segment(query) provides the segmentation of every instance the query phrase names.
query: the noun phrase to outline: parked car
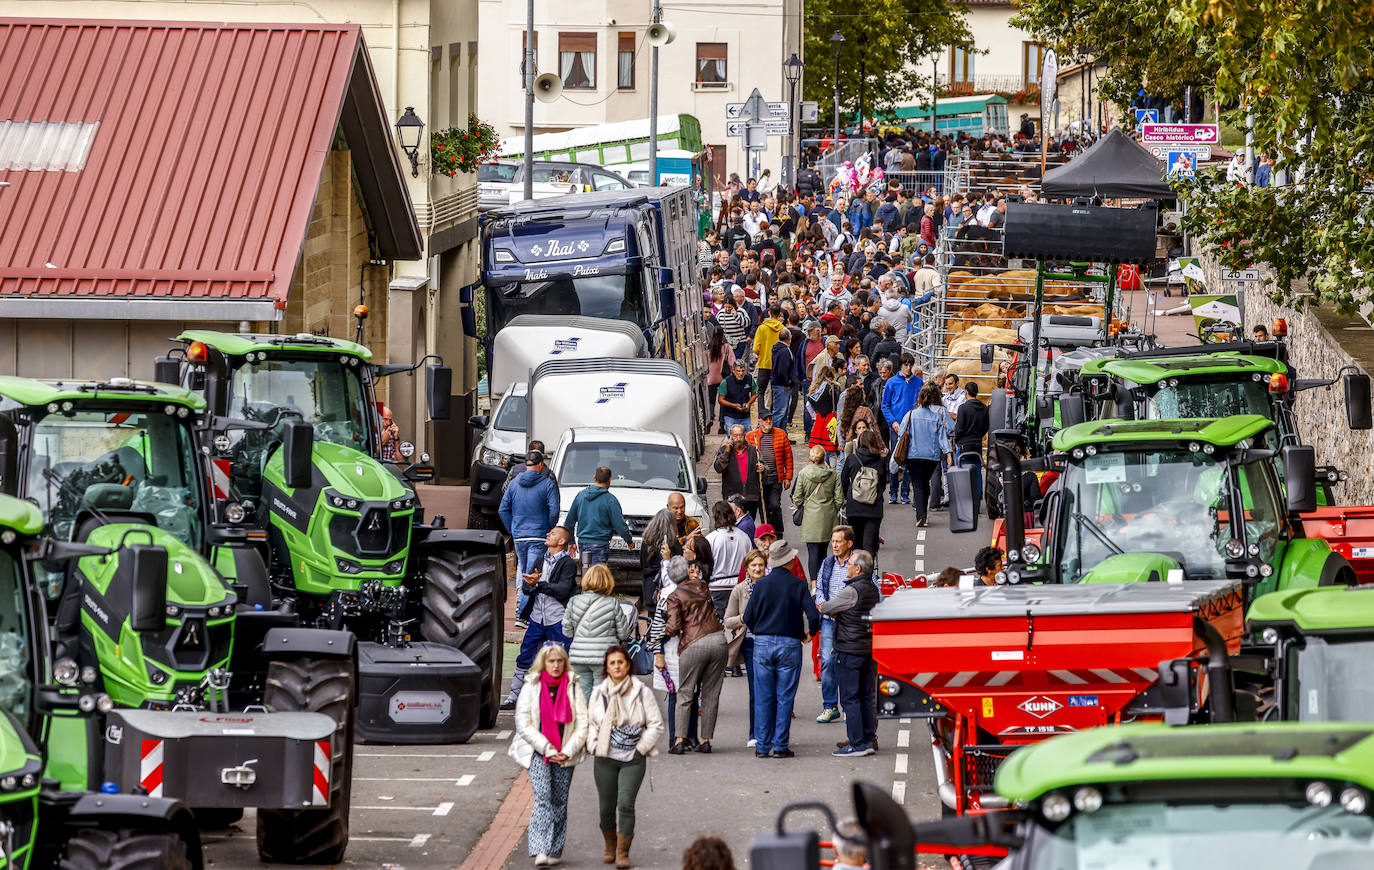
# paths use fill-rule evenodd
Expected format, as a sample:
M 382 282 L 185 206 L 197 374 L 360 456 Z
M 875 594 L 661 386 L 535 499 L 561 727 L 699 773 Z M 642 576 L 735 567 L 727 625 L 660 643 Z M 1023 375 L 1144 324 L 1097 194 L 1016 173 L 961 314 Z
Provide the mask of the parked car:
M 541 199 L 565 194 L 628 189 L 634 186 L 619 175 L 595 165 L 555 161 L 535 161 L 533 168 L 533 199 Z M 523 198 L 524 170 L 523 161 L 516 159 L 501 159 L 479 165 L 478 172 L 479 211 L 502 208 Z

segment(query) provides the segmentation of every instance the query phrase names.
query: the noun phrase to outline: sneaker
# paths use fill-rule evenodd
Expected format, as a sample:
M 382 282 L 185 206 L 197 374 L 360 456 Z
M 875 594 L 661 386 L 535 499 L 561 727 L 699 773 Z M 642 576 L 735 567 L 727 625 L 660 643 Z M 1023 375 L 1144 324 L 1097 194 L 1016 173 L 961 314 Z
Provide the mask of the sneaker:
M 841 718 L 841 714 L 839 710 L 835 708 L 825 708 L 821 714 L 816 717 L 816 723 L 828 723 L 836 721 Z
M 772 758 L 783 759 L 790 759 L 795 757 L 795 752 L 789 749 L 783 749 L 781 750 L 774 750 L 772 754 Z
M 756 759 L 766 759 L 771 757 L 771 752 L 767 750 L 760 752 L 756 748 L 755 755 Z
M 898 499 L 895 497 L 890 497 L 887 504 L 894 505 L 898 504 Z
M 514 710 L 516 707 L 516 699 L 508 698 L 503 700 L 499 706 L 499 710 L 504 711 Z
M 916 525 L 918 528 L 927 527 L 928 522 L 926 517 L 921 517 L 917 519 Z
M 911 500 L 909 496 L 903 496 L 900 503 L 906 504 L 910 504 Z
M 836 749 L 831 756 L 840 757 L 860 757 L 874 755 L 873 749 L 866 747 L 854 747 L 847 744 L 844 748 Z
M 515 627 L 523 631 L 528 629 L 529 625 L 527 621 L 523 619 L 516 619 L 514 622 Z
M 752 748 L 756 747 L 757 743 L 756 738 L 750 738 L 746 743 L 746 748 Z
M 542 853 L 541 853 L 534 857 L 534 866 L 547 866 L 549 862 L 548 856 Z

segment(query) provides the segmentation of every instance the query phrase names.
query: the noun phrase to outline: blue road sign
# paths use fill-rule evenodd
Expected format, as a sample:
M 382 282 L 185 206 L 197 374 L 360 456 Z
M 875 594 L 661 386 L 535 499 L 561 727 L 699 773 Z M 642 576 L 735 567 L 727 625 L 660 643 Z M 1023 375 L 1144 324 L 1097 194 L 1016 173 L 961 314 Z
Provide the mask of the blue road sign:
M 1136 108 L 1135 113 L 1136 125 L 1146 123 L 1159 123 L 1158 109 L 1144 109 Z

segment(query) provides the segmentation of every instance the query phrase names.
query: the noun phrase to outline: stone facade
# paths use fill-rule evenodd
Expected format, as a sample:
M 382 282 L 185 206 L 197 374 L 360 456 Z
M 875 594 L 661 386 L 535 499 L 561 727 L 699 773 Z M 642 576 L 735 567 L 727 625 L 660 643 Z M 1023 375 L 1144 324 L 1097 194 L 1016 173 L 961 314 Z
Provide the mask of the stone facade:
M 352 179 L 350 150 L 338 146 L 331 152 L 317 193 L 300 261 L 297 265 L 284 316 L 276 331 L 283 334 L 310 333 L 351 340 L 358 338 L 353 310 L 361 302 L 369 308 L 361 342 L 372 350 L 374 361 L 387 362 L 387 290 L 391 272 L 387 265 L 374 265 L 366 213 Z M 256 331 L 268 331 L 268 324 L 254 324 Z M 380 399 L 385 389 L 384 382 L 378 386 Z
M 1278 318 L 1285 318 L 1289 327 L 1288 345 L 1290 361 L 1301 378 L 1333 378 L 1346 365 L 1367 373 L 1374 369 L 1374 329 L 1361 318 L 1338 315 L 1331 306 L 1297 306 L 1276 304 L 1271 298 L 1273 279 L 1271 271 L 1261 268 L 1261 291 L 1246 294 L 1246 334 L 1256 323 L 1271 323 Z M 1343 388 L 1339 381 L 1328 388 L 1317 388 L 1299 393 L 1294 406 L 1299 430 L 1304 441 L 1316 447 L 1317 464 L 1331 464 L 1347 472 L 1349 479 L 1337 487 L 1337 496 L 1343 504 L 1364 505 L 1374 503 L 1374 431 L 1352 431 L 1347 426 Z M 1209 288 L 1216 292 L 1223 288 L 1217 261 L 1202 253 L 1200 260 Z

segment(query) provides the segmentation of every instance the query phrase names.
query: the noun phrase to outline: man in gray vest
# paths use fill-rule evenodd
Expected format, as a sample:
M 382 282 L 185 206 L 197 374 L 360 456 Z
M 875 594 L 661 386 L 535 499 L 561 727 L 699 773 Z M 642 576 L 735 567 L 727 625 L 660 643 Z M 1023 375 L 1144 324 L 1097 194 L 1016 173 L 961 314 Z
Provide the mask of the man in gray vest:
M 844 713 L 848 740 L 832 754 L 839 757 L 854 757 L 872 755 L 876 752 L 876 668 L 872 653 L 872 625 L 867 618 L 882 596 L 871 580 L 873 562 L 871 554 L 863 550 L 854 550 L 847 561 L 845 585 L 837 594 L 819 604 L 820 613 L 834 620 L 835 667 L 840 706 Z

